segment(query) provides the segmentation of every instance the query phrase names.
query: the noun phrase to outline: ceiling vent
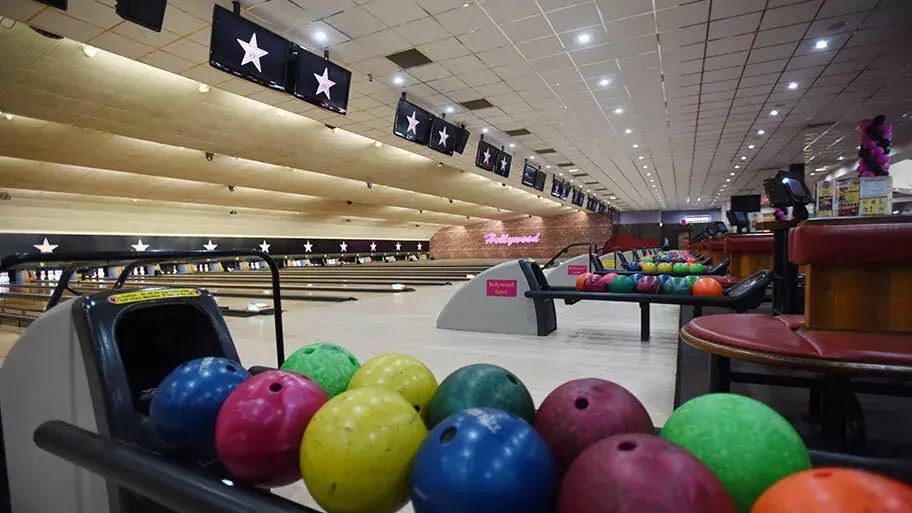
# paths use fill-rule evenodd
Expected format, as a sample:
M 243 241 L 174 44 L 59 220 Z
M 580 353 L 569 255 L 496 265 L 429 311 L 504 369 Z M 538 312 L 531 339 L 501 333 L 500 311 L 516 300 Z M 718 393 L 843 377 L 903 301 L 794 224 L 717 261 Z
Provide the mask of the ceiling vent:
M 407 69 L 428 64 L 433 62 L 432 60 L 415 48 L 388 55 L 385 57 L 403 69 Z

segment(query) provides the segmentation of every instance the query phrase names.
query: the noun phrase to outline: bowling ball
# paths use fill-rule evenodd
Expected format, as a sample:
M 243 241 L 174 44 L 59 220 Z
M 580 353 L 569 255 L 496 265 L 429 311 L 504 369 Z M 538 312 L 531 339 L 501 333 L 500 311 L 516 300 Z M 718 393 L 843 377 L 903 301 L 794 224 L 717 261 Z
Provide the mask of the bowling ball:
M 616 273 L 608 273 L 610 274 L 602 275 L 598 285 L 598 290 L 601 292 L 609 291 L 610 282 L 619 275 Z
M 658 264 L 657 269 L 658 272 L 663 273 L 670 273 L 673 271 L 673 267 L 671 263 L 665 262 Z
M 612 280 L 609 284 L 609 291 L 613 293 L 631 293 L 634 291 L 635 283 L 629 276 L 620 275 Z
M 650 261 L 649 262 L 645 262 L 641 264 L 642 271 L 644 272 L 648 272 L 653 273 L 657 271 L 657 265 Z
M 516 415 L 530 423 L 534 420 L 535 408 L 532 398 L 528 390 L 515 374 L 499 366 L 488 364 L 474 364 L 458 369 L 444 379 L 428 405 L 427 424 L 432 428 L 454 413 L 470 408 L 490 407 L 502 410 Z
M 912 488 L 893 480 L 865 471 L 840 468 L 818 468 L 797 473 L 780 480 L 760 496 L 750 513 L 896 513 L 912 511 Z
M 690 286 L 692 287 L 694 283 L 700 279 L 700 276 L 693 275 L 689 275 L 685 277 L 685 278 Z
M 660 292 L 663 284 L 654 276 L 645 276 L 637 282 L 635 288 L 637 292 L 647 294 L 656 294 Z
M 637 262 L 630 262 L 627 268 L 628 271 L 642 271 L 641 263 Z
M 675 277 L 670 279 L 663 284 L 663 294 L 680 295 L 691 295 L 691 286 L 685 278 L 681 277 Z
M 593 273 L 587 275 L 582 285 L 583 292 L 596 292 L 601 291 L 600 286 L 601 275 Z
M 546 444 L 529 424 L 517 416 L 492 408 L 471 408 L 451 415 L 433 429 L 419 450 L 414 462 L 411 480 L 411 495 L 415 513 L 551 513 L 559 480 L 557 468 Z
M 277 370 L 264 372 L 253 377 L 241 384 L 230 394 L 219 412 L 215 429 L 215 441 L 220 460 L 238 480 L 251 484 L 269 487 L 288 485 L 300 479 L 299 452 L 302 438 L 307 426 L 316 412 L 329 399 L 322 388 L 310 379 L 295 373 Z
M 281 370 L 291 371 L 308 377 L 321 386 L 330 398 L 334 397 L 346 390 L 352 377 L 359 368 L 360 364 L 354 355 L 344 348 L 335 344 L 315 343 L 296 350 L 281 366 Z
M 722 285 L 717 281 L 711 278 L 700 278 L 692 285 L 692 292 L 694 296 L 722 296 L 724 291 Z
M 641 263 L 654 263 L 654 259 L 651 257 L 645 257 L 640 259 Z
M 662 284 L 666 283 L 670 278 L 671 280 L 671 276 L 667 274 L 662 274 L 657 277 Z
M 389 390 L 375 387 L 363 387 L 344 392 L 329 400 L 314 416 L 304 434 L 300 449 L 300 469 L 307 488 L 313 498 L 325 511 L 353 513 L 393 513 L 408 502 L 408 480 L 412 462 L 428 432 L 416 410 L 401 396 Z
M 694 263 L 689 266 L 689 272 L 694 273 L 703 273 L 706 271 L 705 266 L 699 263 Z
M 683 274 L 687 272 L 688 271 L 688 267 L 685 263 L 681 262 L 680 262 L 673 264 L 673 272 L 677 274 Z
M 621 386 L 610 381 L 596 378 L 583 378 L 564 383 L 551 392 L 541 404 L 537 412 L 534 427 L 548 445 L 560 471 L 564 473 L 576 457 L 595 442 L 616 434 L 639 433 L 652 434 L 653 424 L 647 410 L 633 394 Z
M 692 399 L 675 410 L 662 427 L 661 436 L 688 450 L 711 469 L 726 488 L 740 512 L 747 512 L 762 493 L 777 481 L 787 476 L 810 468 L 809 456 L 803 441 L 793 427 L 781 416 L 766 405 L 748 397 L 732 394 L 709 394 Z
M 692 257 L 687 257 L 684 261 L 688 264 L 692 264 L 697 263 L 697 259 Z
M 583 284 L 586 279 L 591 273 L 583 273 L 577 277 L 575 285 L 576 289 L 579 293 L 583 291 Z
M 646 434 L 622 434 L 601 440 L 588 448 L 575 460 L 562 480 L 556 513 L 736 513 L 731 498 L 718 478 L 702 463 L 687 451 L 664 439 Z
M 250 374 L 237 362 L 218 357 L 206 357 L 189 361 L 179 366 L 165 377 L 156 390 L 151 401 L 149 419 L 157 435 L 169 444 L 204 455 L 213 454 L 215 450 L 215 427 L 220 408 L 233 390 L 239 385 L 250 378 Z
M 641 273 L 635 273 L 630 275 L 629 274 L 629 278 L 635 283 L 638 283 L 645 275 Z
M 406 355 L 391 353 L 377 356 L 367 361 L 353 376 L 349 385 L 349 390 L 362 387 L 374 386 L 390 390 L 399 394 L 408 401 L 418 413 L 424 416 L 427 410 L 427 405 L 437 389 L 438 383 L 434 375 L 426 365 L 417 359 Z

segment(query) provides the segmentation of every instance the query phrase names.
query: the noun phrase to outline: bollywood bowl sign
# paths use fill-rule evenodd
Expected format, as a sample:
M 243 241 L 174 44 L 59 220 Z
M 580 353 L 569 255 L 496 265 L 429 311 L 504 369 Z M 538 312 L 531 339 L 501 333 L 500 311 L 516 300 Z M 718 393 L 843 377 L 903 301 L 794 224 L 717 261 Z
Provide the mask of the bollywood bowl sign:
M 508 234 L 501 234 L 489 233 L 484 235 L 484 244 L 491 244 L 511 246 L 514 244 L 532 244 L 540 242 L 540 233 L 537 233 L 533 236 L 512 236 Z

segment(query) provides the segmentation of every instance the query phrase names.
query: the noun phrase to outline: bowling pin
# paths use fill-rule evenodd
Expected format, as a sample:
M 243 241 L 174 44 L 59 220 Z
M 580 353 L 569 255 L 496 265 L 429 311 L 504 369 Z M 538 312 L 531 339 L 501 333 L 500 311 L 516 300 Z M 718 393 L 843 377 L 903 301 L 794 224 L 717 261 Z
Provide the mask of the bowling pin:
M 139 267 L 140 275 L 143 276 L 146 274 L 145 267 Z
M 209 272 L 210 270 L 210 266 L 207 262 L 207 264 L 204 264 L 204 271 Z
M 45 281 L 46 279 L 46 274 L 44 270 L 41 270 L 39 273 L 39 278 L 38 276 L 39 281 Z

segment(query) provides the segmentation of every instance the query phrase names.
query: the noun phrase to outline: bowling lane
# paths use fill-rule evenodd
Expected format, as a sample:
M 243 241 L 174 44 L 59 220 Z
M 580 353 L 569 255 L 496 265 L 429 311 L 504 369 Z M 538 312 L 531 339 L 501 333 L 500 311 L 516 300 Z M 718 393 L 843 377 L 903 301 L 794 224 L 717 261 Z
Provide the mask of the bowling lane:
M 177 284 L 183 286 L 204 287 L 217 286 L 224 289 L 271 288 L 271 278 L 252 280 L 238 280 L 235 275 L 229 274 L 211 278 L 194 274 L 192 275 L 172 275 L 135 277 L 128 280 L 126 285 L 141 286 L 152 285 L 156 286 Z M 410 287 L 401 290 L 390 285 L 355 285 L 328 283 L 319 284 L 307 283 L 290 283 L 282 279 L 282 292 L 296 291 L 327 292 L 338 292 L 342 295 L 348 295 L 354 293 L 396 293 L 413 291 Z M 102 279 L 84 280 L 77 283 L 105 284 L 109 287 L 114 284 L 115 279 Z M 55 286 L 55 282 L 38 282 L 43 286 Z

